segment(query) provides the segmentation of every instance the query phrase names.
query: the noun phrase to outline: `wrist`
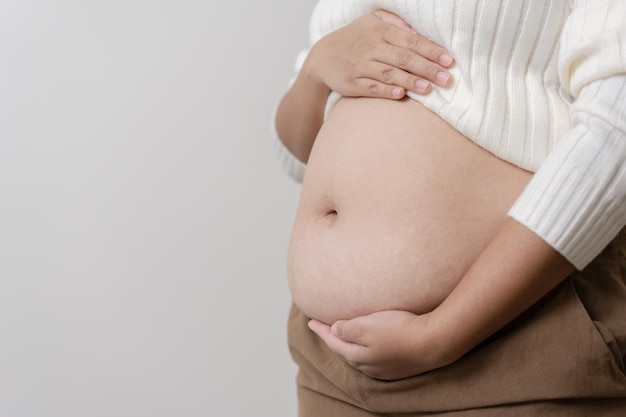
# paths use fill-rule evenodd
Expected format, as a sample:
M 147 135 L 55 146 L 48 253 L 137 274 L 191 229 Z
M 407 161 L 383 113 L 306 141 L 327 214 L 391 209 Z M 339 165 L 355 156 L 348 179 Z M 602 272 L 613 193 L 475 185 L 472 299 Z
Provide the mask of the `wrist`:
M 418 367 L 417 373 L 421 373 L 425 371 L 442 367 L 452 363 L 461 357 L 464 353 L 455 342 L 454 335 L 454 329 L 450 329 L 445 320 L 445 315 L 440 314 L 436 309 L 432 311 L 421 315 L 415 316 L 415 335 L 413 352 L 416 354 L 415 360 L 420 366 L 427 363 L 427 369 L 422 369 Z
M 557 285 L 572 272 L 573 266 L 548 244 L 524 226 L 512 219 L 508 219 L 456 286 L 443 302 L 428 315 L 435 336 L 441 343 L 442 353 L 449 361 L 455 361 L 517 317 Z
M 300 73 L 296 81 L 301 87 L 301 89 L 305 91 L 306 97 L 308 97 L 315 103 L 321 103 L 325 106 L 328 98 L 332 91 L 328 86 L 315 75 L 314 71 L 303 68 Z
M 428 325 L 430 337 L 436 342 L 436 349 L 438 353 L 437 359 L 442 367 L 443 366 L 453 363 L 467 353 L 473 347 L 472 342 L 464 337 L 467 334 L 462 330 L 461 322 L 452 315 L 445 307 L 441 305 L 428 314 Z
M 324 60 L 317 57 L 317 50 L 318 46 L 316 44 L 310 51 L 299 72 L 298 79 L 310 93 L 318 97 L 323 97 L 325 101 L 332 91 L 322 75 L 322 70 L 319 66 L 319 62 L 324 62 Z

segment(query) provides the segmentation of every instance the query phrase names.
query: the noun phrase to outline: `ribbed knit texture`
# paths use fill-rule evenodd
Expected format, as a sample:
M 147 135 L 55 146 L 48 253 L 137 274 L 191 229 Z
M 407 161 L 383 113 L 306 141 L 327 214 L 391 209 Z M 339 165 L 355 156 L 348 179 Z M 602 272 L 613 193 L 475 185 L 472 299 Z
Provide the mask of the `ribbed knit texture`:
M 559 75 L 564 90 L 575 98 L 570 109 L 571 127 L 558 141 L 557 147 L 543 163 L 509 214 L 538 234 L 580 269 L 587 265 L 612 239 L 626 225 L 626 0 L 597 0 L 593 1 L 573 1 L 574 8 L 563 31 L 559 55 Z
M 455 83 L 449 88 L 436 88 L 427 96 L 410 94 L 411 98 L 422 103 L 474 142 L 501 158 L 536 174 L 509 214 L 547 241 L 579 269 L 587 265 L 610 241 L 626 223 L 626 0 L 549 0 L 320 0 L 313 13 L 309 34 L 313 43 L 328 33 L 371 11 L 384 8 L 402 17 L 421 34 L 448 49 L 456 59 L 452 71 Z M 283 160 L 296 159 L 283 148 Z

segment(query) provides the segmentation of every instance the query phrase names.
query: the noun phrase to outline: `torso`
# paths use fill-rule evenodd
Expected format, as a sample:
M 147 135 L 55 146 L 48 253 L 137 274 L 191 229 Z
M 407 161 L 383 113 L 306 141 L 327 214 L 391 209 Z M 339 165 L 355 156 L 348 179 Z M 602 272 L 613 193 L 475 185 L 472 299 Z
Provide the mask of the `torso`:
M 432 310 L 447 296 L 506 218 L 507 212 L 531 177 L 530 173 L 501 160 L 469 140 L 419 103 L 409 99 L 401 101 L 361 98 L 343 98 L 334 107 L 319 133 L 309 159 L 291 239 L 288 257 L 288 278 L 293 300 L 305 315 L 329 323 L 382 310 L 398 309 L 420 313 Z

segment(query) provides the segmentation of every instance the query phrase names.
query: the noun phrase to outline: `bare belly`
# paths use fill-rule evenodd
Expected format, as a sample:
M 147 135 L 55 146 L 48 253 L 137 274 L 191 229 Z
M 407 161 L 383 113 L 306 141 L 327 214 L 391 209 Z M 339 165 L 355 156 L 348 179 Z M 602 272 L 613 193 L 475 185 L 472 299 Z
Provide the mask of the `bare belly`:
M 420 104 L 412 100 L 397 101 L 361 98 L 343 98 L 336 104 L 319 133 L 309 159 L 288 252 L 288 278 L 293 300 L 305 315 L 329 323 L 383 310 L 398 309 L 420 313 L 432 310 L 447 296 L 506 218 L 507 212 L 530 178 L 532 174 L 501 160 L 473 143 Z

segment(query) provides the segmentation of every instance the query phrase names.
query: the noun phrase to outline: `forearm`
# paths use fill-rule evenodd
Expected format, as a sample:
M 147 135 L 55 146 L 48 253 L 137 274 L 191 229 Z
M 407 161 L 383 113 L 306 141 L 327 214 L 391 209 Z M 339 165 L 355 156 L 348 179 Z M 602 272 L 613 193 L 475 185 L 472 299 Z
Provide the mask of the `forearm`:
M 511 321 L 531 306 L 567 277 L 575 269 L 568 261 L 534 233 L 510 217 L 505 224 L 484 250 L 454 290 L 439 307 L 432 312 L 430 318 L 436 325 L 437 336 L 442 342 L 443 355 L 448 363 L 454 361 Z
M 278 136 L 292 154 L 302 162 L 307 162 L 312 147 L 318 132 L 323 122 L 326 104 L 330 90 L 327 86 L 315 80 L 311 72 L 304 66 L 296 79 L 281 101 L 277 110 L 275 121 Z
M 540 238 L 510 217 L 449 296 L 432 312 L 420 315 L 398 310 L 382 311 L 349 320 L 340 320 L 329 326 L 313 319 L 308 326 L 323 339 L 327 346 L 356 368 L 374 378 L 393 380 L 416 375 L 451 364 L 523 312 L 556 286 L 574 270 L 573 266 Z
M 626 177 L 626 108 L 623 93 L 626 86 L 624 48 L 626 6 L 619 0 L 597 1 L 578 0 L 571 3 L 573 8 L 562 31 L 559 55 L 559 73 L 562 89 L 573 98 L 570 110 L 571 129 L 565 133 L 554 150 L 543 163 L 509 213 L 512 217 L 484 251 L 449 297 L 433 312 L 434 320 L 443 322 L 440 335 L 450 341 L 450 346 L 466 351 L 505 325 L 557 285 L 576 267 L 582 269 L 596 257 L 625 224 Z M 569 258 L 569 262 L 552 247 Z

